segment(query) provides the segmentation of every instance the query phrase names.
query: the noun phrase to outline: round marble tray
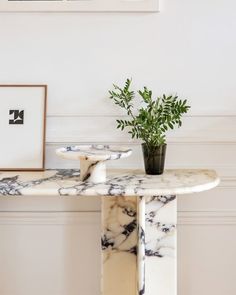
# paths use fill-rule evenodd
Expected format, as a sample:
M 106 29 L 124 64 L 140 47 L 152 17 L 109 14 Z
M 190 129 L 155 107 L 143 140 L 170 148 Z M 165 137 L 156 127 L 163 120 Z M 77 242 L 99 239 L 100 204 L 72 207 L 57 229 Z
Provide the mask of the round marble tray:
M 75 160 L 80 160 L 80 180 L 85 181 L 89 181 L 95 183 L 100 183 L 106 181 L 106 168 L 105 161 L 111 160 L 115 160 L 127 157 L 131 155 L 132 151 L 130 148 L 120 147 L 121 146 L 99 145 L 79 145 L 75 146 L 71 146 L 60 148 L 56 150 L 56 154 L 61 157 L 66 159 Z

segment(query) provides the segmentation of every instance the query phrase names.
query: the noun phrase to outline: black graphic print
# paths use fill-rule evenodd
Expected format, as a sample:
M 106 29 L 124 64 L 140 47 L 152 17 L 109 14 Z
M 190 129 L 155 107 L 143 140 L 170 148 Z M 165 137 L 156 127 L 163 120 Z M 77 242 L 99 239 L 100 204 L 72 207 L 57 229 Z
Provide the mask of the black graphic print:
M 9 124 L 18 124 L 16 125 L 20 124 L 24 124 L 24 110 L 9 110 L 9 114 L 11 118 L 9 120 Z

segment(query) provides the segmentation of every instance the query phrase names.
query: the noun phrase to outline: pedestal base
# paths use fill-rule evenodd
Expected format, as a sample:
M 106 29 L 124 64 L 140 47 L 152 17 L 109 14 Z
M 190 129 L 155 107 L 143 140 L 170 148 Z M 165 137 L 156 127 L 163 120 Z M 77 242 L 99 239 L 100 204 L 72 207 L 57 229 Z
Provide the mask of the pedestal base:
M 93 183 L 102 183 L 106 181 L 106 166 L 105 161 L 94 161 L 81 159 L 80 162 L 80 180 L 83 181 L 87 181 Z
M 90 144 L 92 145 L 87 145 L 69 146 L 62 148 L 57 149 L 56 152 L 57 155 L 63 158 L 73 160 L 80 160 L 80 180 L 83 182 L 89 182 L 93 184 L 102 183 L 106 181 L 106 166 L 105 162 L 109 160 L 115 160 L 128 157 L 132 152 L 132 150 L 128 148 L 106 145 L 102 145 Z
M 175 196 L 154 196 L 152 197 L 103 197 L 102 202 L 102 295 L 158 295 L 176 295 L 177 291 L 176 284 L 176 223 L 177 209 Z

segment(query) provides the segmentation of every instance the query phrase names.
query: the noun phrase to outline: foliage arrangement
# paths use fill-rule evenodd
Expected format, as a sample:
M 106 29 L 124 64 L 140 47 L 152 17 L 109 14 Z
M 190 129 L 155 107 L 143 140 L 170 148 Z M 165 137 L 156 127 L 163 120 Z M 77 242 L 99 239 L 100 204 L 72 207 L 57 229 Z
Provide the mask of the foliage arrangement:
M 117 128 L 123 130 L 128 128 L 132 138 L 139 138 L 145 142 L 149 148 L 159 146 L 166 143 L 166 136 L 165 134 L 168 129 L 172 129 L 176 126 L 180 127 L 182 124 L 181 118 L 184 113 L 187 113 L 190 108 L 187 104 L 187 100 L 178 99 L 178 96 L 174 96 L 172 95 L 168 96 L 164 94 L 161 97 L 153 98 L 152 91 L 145 87 L 141 90 L 137 91 L 145 105 L 134 111 L 135 92 L 130 89 L 131 83 L 131 79 L 127 79 L 123 88 L 115 85 L 113 90 L 109 91 L 110 97 L 116 105 L 126 110 L 129 119 L 125 120 L 117 120 Z

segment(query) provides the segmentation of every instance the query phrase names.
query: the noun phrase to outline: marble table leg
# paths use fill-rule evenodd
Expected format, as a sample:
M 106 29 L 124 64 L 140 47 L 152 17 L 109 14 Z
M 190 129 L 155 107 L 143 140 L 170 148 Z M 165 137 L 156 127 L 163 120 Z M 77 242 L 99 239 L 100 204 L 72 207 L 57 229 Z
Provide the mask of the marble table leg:
M 176 196 L 155 196 L 146 198 L 145 207 L 145 275 L 145 295 L 177 295 L 177 280 L 176 257 L 176 233 L 177 211 Z
M 145 197 L 139 197 L 137 201 L 138 201 L 137 212 L 138 233 L 137 254 L 137 269 L 138 273 L 137 282 L 137 294 L 140 295 L 144 295 L 145 293 L 145 273 L 145 247 L 145 221 L 146 223 L 145 216 L 145 207 L 146 209 L 145 202 L 146 202 Z
M 138 239 L 137 232 L 137 197 L 102 197 L 102 277 L 101 285 L 102 289 L 102 295 L 136 295 L 137 289 L 137 243 Z
M 102 290 L 101 295 L 159 295 L 177 295 L 176 280 L 176 221 L 177 209 L 175 196 L 132 197 L 124 197 L 102 197 Z

